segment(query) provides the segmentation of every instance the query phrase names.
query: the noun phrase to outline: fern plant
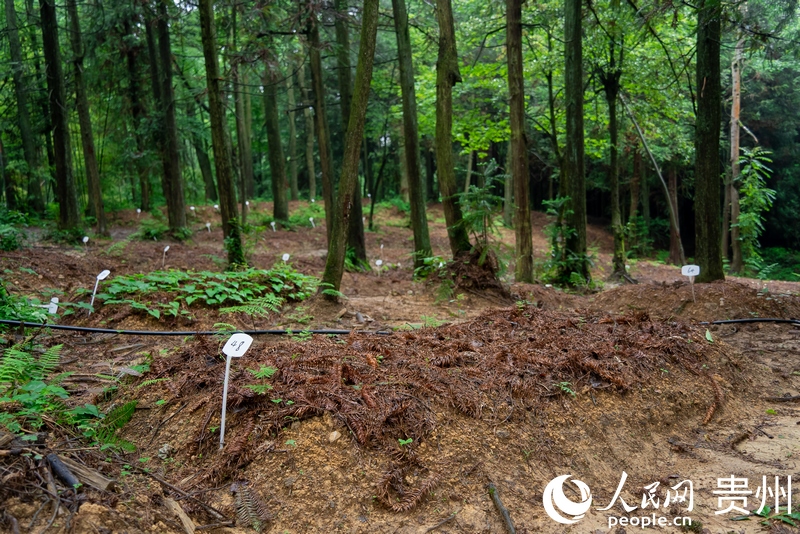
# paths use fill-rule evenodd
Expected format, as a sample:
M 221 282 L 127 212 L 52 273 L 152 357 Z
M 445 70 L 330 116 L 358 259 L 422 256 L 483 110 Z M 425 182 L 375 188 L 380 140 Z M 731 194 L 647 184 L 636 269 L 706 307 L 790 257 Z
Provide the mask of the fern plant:
M 62 401 L 68 397 L 67 391 L 59 385 L 70 373 L 63 373 L 50 377 L 59 364 L 59 356 L 62 345 L 57 345 L 49 348 L 37 358 L 17 345 L 6 350 L 0 363 L 0 424 L 13 433 L 21 432 L 24 424 L 36 430 L 44 425 L 43 416 L 56 412 L 64 413 L 65 409 Z

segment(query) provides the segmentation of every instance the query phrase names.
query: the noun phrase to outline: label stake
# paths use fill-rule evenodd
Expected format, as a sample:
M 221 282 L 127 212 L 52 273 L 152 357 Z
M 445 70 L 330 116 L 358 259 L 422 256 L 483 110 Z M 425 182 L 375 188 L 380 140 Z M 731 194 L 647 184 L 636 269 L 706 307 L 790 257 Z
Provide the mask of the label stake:
M 253 340 L 252 336 L 242 333 L 236 333 L 231 336 L 222 349 L 223 353 L 227 356 L 224 380 L 222 406 L 220 429 L 220 444 L 219 449 L 222 450 L 224 446 L 227 395 L 231 360 L 234 357 L 240 357 L 244 355 L 249 348 Z

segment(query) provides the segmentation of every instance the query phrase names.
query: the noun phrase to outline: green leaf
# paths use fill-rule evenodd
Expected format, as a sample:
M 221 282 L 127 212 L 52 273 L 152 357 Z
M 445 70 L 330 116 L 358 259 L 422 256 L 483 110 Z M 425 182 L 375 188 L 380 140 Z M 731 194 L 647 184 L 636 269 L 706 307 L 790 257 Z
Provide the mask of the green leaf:
M 706 329 L 705 338 L 711 343 L 715 342 L 714 341 L 711 333 L 709 329 Z

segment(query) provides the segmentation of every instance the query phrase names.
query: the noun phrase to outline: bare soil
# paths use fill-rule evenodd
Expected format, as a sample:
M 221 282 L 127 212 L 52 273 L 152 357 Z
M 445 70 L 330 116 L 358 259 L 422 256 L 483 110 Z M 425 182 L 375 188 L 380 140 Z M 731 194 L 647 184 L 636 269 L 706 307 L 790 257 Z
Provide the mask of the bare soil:
M 435 284 L 413 281 L 410 233 L 400 212 L 383 210 L 367 240 L 371 260 L 381 258 L 389 270 L 345 274 L 340 306 L 313 300 L 291 306 L 267 318 L 222 316 L 214 309 L 192 308 L 192 318 L 163 320 L 107 305 L 88 317 L 78 313 L 62 318 L 61 324 L 138 330 L 204 330 L 223 320 L 243 328 L 341 328 L 355 331 L 347 336 L 258 336 L 244 359 L 233 361 L 224 450 L 218 450 L 224 360 L 219 355 L 221 340 L 207 337 L 173 338 L 51 331 L 38 336 L 43 345 L 63 344 L 61 369 L 76 372 L 66 383 L 72 404 L 95 403 L 104 411 L 138 398 L 136 414 L 118 434 L 138 447 L 131 455 L 89 447 L 53 424 L 38 453 L 54 451 L 116 480 L 116 489 L 103 492 L 84 486 L 76 496 L 61 485 L 49 486 L 46 465 L 30 456 L 12 454 L 14 443 L 0 445 L 0 531 L 49 532 L 187 532 L 172 502 L 192 524 L 210 532 L 251 532 L 243 520 L 264 508 L 265 532 L 442 533 L 504 532 L 504 523 L 486 488 L 493 483 L 518 532 L 562 533 L 633 532 L 641 527 L 610 528 L 608 516 L 691 516 L 697 533 L 796 532 L 778 521 L 732 520 L 737 514 L 718 514 L 717 478 L 746 477 L 752 492 L 746 509 L 759 508 L 755 492 L 764 480 L 799 478 L 800 412 L 795 398 L 800 394 L 800 328 L 792 324 L 754 323 L 703 325 L 703 321 L 758 318 L 800 318 L 800 284 L 740 279 L 690 286 L 675 267 L 641 259 L 630 266 L 638 285 L 607 285 L 603 291 L 580 296 L 539 284 L 507 284 L 510 299 L 497 292 L 466 291 L 451 296 Z M 46 288 L 61 289 L 64 301 L 85 299 L 76 290 L 92 287 L 96 274 L 107 267 L 113 275 L 162 269 L 163 248 L 169 243 L 165 269 L 220 270 L 222 230 L 205 231 L 204 221 L 215 220 L 211 206 L 196 210 L 195 235 L 188 243 L 127 240 L 138 224 L 135 212 L 118 212 L 111 240 L 91 240 L 88 247 L 55 246 L 32 239 L 26 249 L 0 255 L 0 269 L 10 291 L 39 297 Z M 296 269 L 317 276 L 324 266 L 325 228 L 319 227 L 251 235 L 249 249 L 253 266 L 268 268 L 288 252 Z M 551 479 L 567 473 L 590 486 L 594 503 L 584 519 L 571 526 L 558 524 L 545 513 L 542 490 Z M 593 225 L 588 236 L 598 255 L 594 276 L 600 280 L 609 269 L 612 240 L 605 228 Z M 620 497 L 638 507 L 653 481 L 661 507 L 625 512 L 619 502 L 606 512 L 624 471 L 628 476 Z M 694 483 L 694 507 L 690 513 L 684 504 L 663 505 L 669 488 L 686 479 Z M 434 252 L 446 257 L 447 240 L 440 206 L 429 211 Z M 151 358 L 151 371 L 140 377 L 125 376 L 118 385 L 107 378 Z M 545 256 L 544 215 L 534 214 L 536 259 Z M 500 229 L 497 251 L 501 260 L 512 255 L 513 233 Z M 273 378 L 258 381 L 246 369 L 277 368 Z M 244 386 L 270 384 L 264 396 Z M 53 490 L 61 492 L 59 511 L 53 514 Z M 581 500 L 569 482 L 567 498 Z M 268 204 L 257 204 L 252 214 L 271 209 Z M 9 343 L 21 333 L 11 330 L 4 335 Z M 660 532 L 684 532 L 670 525 Z

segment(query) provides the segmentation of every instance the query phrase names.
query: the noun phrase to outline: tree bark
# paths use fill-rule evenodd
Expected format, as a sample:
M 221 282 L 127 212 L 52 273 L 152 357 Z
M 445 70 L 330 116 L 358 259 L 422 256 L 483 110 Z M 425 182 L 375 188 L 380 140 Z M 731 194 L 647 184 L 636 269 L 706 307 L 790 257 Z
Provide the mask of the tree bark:
M 566 207 L 572 213 L 565 218 L 567 225 L 574 230 L 566 239 L 567 256 L 573 256 L 577 259 L 561 268 L 561 279 L 569 280 L 571 272 L 577 272 L 583 280 L 590 281 L 590 275 L 587 254 L 586 231 L 586 200 L 584 150 L 583 99 L 582 40 L 581 0 L 565 0 L 565 98 L 566 116 L 565 185 L 562 189 L 570 199 Z
M 622 280 L 627 275 L 625 264 L 625 245 L 620 202 L 619 174 L 619 135 L 617 105 L 619 95 L 624 47 L 619 50 L 619 64 L 617 64 L 617 48 L 616 41 L 619 36 L 618 26 L 614 26 L 608 40 L 609 60 L 607 68 L 599 73 L 599 77 L 604 89 L 608 109 L 609 123 L 608 128 L 610 144 L 609 165 L 608 173 L 611 192 L 611 224 L 614 243 L 612 259 L 612 276 Z M 612 8 L 616 17 L 618 9 Z
M 186 217 L 179 149 L 179 142 L 176 119 L 174 90 L 172 80 L 172 62 L 167 5 L 167 0 L 156 0 L 158 5 L 158 44 L 160 64 L 160 90 L 164 129 L 164 143 L 162 154 L 166 189 L 164 193 L 166 199 L 169 228 L 174 233 L 186 227 Z
M 503 223 L 506 227 L 513 228 L 513 178 L 511 170 L 511 160 L 512 156 L 511 151 L 511 142 L 509 141 L 507 149 L 507 153 L 505 169 L 504 192 L 503 217 Z
M 721 251 L 721 191 L 719 158 L 720 154 L 720 125 L 721 91 L 720 68 L 721 14 L 721 0 L 700 0 L 697 9 L 698 22 L 697 27 L 696 73 L 697 107 L 695 142 L 695 216 L 696 244 L 695 257 L 701 270 L 697 280 L 701 283 L 724 279 Z
M 509 100 L 510 108 L 509 112 L 511 133 L 510 146 L 510 168 L 516 201 L 514 222 L 516 259 L 515 268 L 515 281 L 533 283 L 533 260 L 532 237 L 529 191 L 529 178 L 525 128 L 525 100 L 523 80 L 521 0 L 507 0 L 507 45 Z
M 295 111 L 296 103 L 294 93 L 294 83 L 293 76 L 289 75 L 286 79 L 288 104 L 289 132 L 289 157 L 290 179 L 290 192 L 292 201 L 296 201 L 299 199 L 298 178 L 297 151 L 297 133 L 295 120 L 296 116 Z
M 33 210 L 41 214 L 44 210 L 44 205 L 39 175 L 40 167 L 35 138 L 33 133 L 28 106 L 28 91 L 23 80 L 23 66 L 22 51 L 16 19 L 16 13 L 13 0 L 5 0 L 5 9 L 9 44 L 11 59 L 11 66 L 14 89 L 17 102 L 17 117 L 23 149 L 24 156 L 27 166 L 27 177 L 29 196 L 28 201 Z M 7 197 L 9 209 L 16 209 L 16 195 L 14 191 Z
M 59 205 L 59 214 L 58 229 L 63 230 L 77 230 L 80 226 L 80 219 L 71 160 L 71 151 L 65 88 L 58 35 L 58 25 L 54 0 L 39 0 L 47 81 L 53 130 L 56 188 L 56 194 Z
M 675 217 L 675 224 L 670 223 L 670 239 L 669 262 L 674 265 L 681 265 L 681 248 L 679 228 L 675 226 L 679 224 L 678 217 L 678 211 L 676 208 Z M 668 169 L 668 190 L 671 204 L 677 208 L 678 204 L 678 189 L 677 168 L 675 164 L 670 163 Z
M 314 151 L 315 128 L 311 102 L 311 92 L 305 85 L 305 68 L 302 64 L 298 71 L 298 81 L 305 103 L 303 111 L 305 120 L 306 140 L 305 154 L 309 185 L 309 200 L 313 201 L 316 197 L 317 190 Z
M 34 95 L 34 99 L 41 110 L 43 121 L 43 127 L 41 133 L 44 135 L 46 155 L 49 168 L 54 168 L 55 164 L 55 159 L 52 138 L 52 122 L 46 88 L 46 81 L 43 77 L 39 57 L 34 54 L 34 66 L 35 82 L 38 94 Z M 26 0 L 26 16 L 28 24 L 28 33 L 32 49 L 39 50 L 38 37 L 36 29 L 40 22 L 36 17 L 34 4 L 34 0 Z M 40 186 L 41 194 L 41 212 L 44 212 L 45 198 L 47 187 L 46 183 L 43 183 L 44 189 Z M 45 169 L 45 175 L 50 176 L 49 169 Z
M 434 141 L 427 135 L 422 138 L 422 148 L 424 155 L 425 170 L 426 178 L 425 183 L 427 198 L 429 202 L 438 202 L 439 195 L 435 186 L 436 165 Z
M 743 271 L 744 267 L 738 220 L 740 213 L 738 185 L 740 174 L 739 158 L 740 146 L 740 130 L 739 126 L 741 105 L 741 71 L 744 43 L 744 39 L 740 37 L 737 41 L 733 60 L 731 65 L 732 79 L 732 99 L 730 129 L 730 159 L 731 169 L 729 189 L 730 207 L 730 240 L 732 255 L 730 269 L 731 273 L 739 274 Z M 729 229 L 724 227 L 723 231 L 726 236 Z
M 414 234 L 414 267 L 422 267 L 424 258 L 432 256 L 430 235 L 428 231 L 428 218 L 425 212 L 425 191 L 420 170 L 420 155 L 419 128 L 417 122 L 417 96 L 414 84 L 414 66 L 411 54 L 411 39 L 408 28 L 408 14 L 405 0 L 392 0 L 392 12 L 394 16 L 394 28 L 397 39 L 397 53 L 400 70 L 400 89 L 403 101 L 403 139 L 405 146 L 405 159 L 408 176 L 408 194 L 411 211 L 411 229 Z
M 444 210 L 450 247 L 453 258 L 464 252 L 469 252 L 471 248 L 468 234 L 462 220 L 462 212 L 459 204 L 452 152 L 452 87 L 462 81 L 459 70 L 452 8 L 450 0 L 436 0 L 436 8 L 439 31 L 439 41 L 437 65 L 436 95 L 436 136 L 435 140 L 437 171 L 440 191 Z
M 222 219 L 223 234 L 225 238 L 229 265 L 245 265 L 245 260 L 242 247 L 240 226 L 237 208 L 231 158 L 226 137 L 226 123 L 220 89 L 220 75 L 216 49 L 216 40 L 214 20 L 213 0 L 199 0 L 199 8 L 202 44 L 205 61 L 212 139 L 217 177 L 220 211 Z
M 98 235 L 108 235 L 99 171 L 96 157 L 89 104 L 83 74 L 83 66 L 84 50 L 76 0 L 67 0 L 67 8 L 70 25 L 70 39 L 73 51 L 73 72 L 76 95 L 76 104 L 79 120 L 81 141 L 83 150 L 89 200 L 88 207 L 88 214 L 96 218 Z
M 234 105 L 236 117 L 236 127 L 240 174 L 240 202 L 245 203 L 249 198 L 253 198 L 254 190 L 253 159 L 252 161 L 251 140 L 247 121 L 246 102 L 241 87 L 246 81 L 245 76 L 240 72 L 239 65 L 235 65 L 232 69 L 232 74 L 234 94 Z M 245 222 L 246 204 L 242 206 L 242 221 Z
M 312 83 L 315 100 L 314 110 L 316 134 L 318 143 L 322 186 L 326 218 L 326 234 L 328 243 L 330 244 L 335 206 L 335 198 L 333 184 L 333 176 L 329 132 L 325 102 L 325 95 L 321 54 L 321 47 L 319 31 L 319 22 L 313 13 L 308 21 L 310 40 L 309 58 L 310 62 Z
M 268 144 L 268 153 L 271 175 L 273 202 L 273 219 L 284 224 L 289 219 L 285 167 L 285 160 L 281 141 L 278 109 L 277 104 L 277 85 L 279 78 L 276 71 L 268 65 L 264 77 L 264 98 L 265 122 Z M 325 206 L 327 211 L 330 206 Z
M 348 219 L 351 215 L 352 203 L 352 195 L 346 194 L 355 188 L 358 182 L 359 153 L 369 97 L 376 43 L 379 4 L 379 0 L 364 0 L 359 55 L 355 79 L 356 81 L 350 118 L 348 123 L 340 184 L 339 206 L 335 213 L 328 254 L 320 288 L 324 297 L 329 300 L 337 300 L 336 294 L 326 293 L 326 288 L 338 292 L 340 288 L 346 250 Z
M 139 180 L 140 196 L 139 208 L 143 211 L 150 211 L 150 191 L 149 170 L 143 159 L 146 149 L 146 142 L 140 131 L 141 124 L 144 117 L 144 110 L 141 99 L 139 84 L 139 76 L 136 62 L 137 52 L 136 47 L 130 43 L 126 49 L 126 59 L 128 74 L 128 91 L 130 102 L 132 123 L 137 150 L 135 162 Z M 125 20 L 124 24 L 125 34 L 128 38 L 133 39 L 131 20 Z
M 347 2 L 343 0 L 336 0 L 335 5 L 336 12 L 335 27 L 337 46 L 336 52 L 337 60 L 337 73 L 341 103 L 343 133 L 346 135 L 346 128 L 349 120 L 352 95 L 352 81 L 350 59 L 350 50 L 349 35 L 347 25 Z M 348 234 L 348 247 L 352 249 L 356 261 L 364 266 L 368 265 L 367 259 L 362 210 L 361 193 L 359 185 L 357 180 L 352 195 L 352 201 L 353 211 L 349 219 Z

